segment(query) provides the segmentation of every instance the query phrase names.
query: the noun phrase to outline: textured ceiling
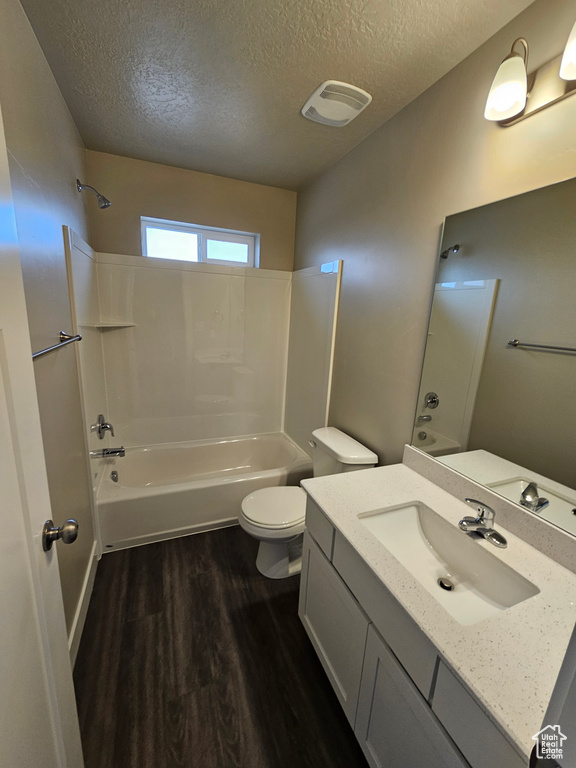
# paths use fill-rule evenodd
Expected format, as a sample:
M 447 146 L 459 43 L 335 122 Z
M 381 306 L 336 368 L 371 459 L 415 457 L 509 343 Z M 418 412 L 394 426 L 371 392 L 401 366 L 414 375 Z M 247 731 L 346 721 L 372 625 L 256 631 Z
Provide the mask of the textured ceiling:
M 296 190 L 314 178 L 438 79 L 533 1 L 527 0 L 286 0 L 35 0 L 21 0 L 87 148 Z M 355 121 L 343 128 L 330 128 L 303 119 L 299 111 L 312 91 L 326 79 L 343 80 L 359 86 L 372 94 L 373 102 Z

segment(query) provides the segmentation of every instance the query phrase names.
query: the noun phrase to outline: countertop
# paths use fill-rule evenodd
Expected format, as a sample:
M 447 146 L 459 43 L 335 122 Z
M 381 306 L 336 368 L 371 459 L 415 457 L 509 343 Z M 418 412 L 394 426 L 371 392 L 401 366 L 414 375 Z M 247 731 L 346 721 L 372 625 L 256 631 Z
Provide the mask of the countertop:
M 501 531 L 508 541 L 507 549 L 500 549 L 481 539 L 476 542 L 537 586 L 541 592 L 521 603 L 470 626 L 464 626 L 455 621 L 428 592 L 387 550 L 358 519 L 358 514 L 420 500 L 455 526 L 463 516 L 471 514 L 470 507 L 406 466 L 400 464 L 302 481 L 302 485 L 338 530 L 355 549 L 437 648 L 440 655 L 455 672 L 478 700 L 489 716 L 523 755 L 528 756 L 534 744 L 532 737 L 540 729 L 576 619 L 576 575 L 543 554 L 499 525 L 496 517 L 495 529 Z
M 566 508 L 556 506 L 556 501 L 552 498 L 549 506 L 542 509 L 538 514 L 541 519 L 547 520 L 572 534 L 576 536 L 576 517 L 570 513 L 570 507 L 576 506 L 574 490 L 522 466 L 504 459 L 487 451 L 477 450 L 438 457 L 438 461 L 481 484 L 487 486 L 496 492 L 503 493 L 495 484 L 503 481 L 521 478 L 537 483 L 540 493 L 544 496 L 554 494 L 561 500 L 565 500 Z

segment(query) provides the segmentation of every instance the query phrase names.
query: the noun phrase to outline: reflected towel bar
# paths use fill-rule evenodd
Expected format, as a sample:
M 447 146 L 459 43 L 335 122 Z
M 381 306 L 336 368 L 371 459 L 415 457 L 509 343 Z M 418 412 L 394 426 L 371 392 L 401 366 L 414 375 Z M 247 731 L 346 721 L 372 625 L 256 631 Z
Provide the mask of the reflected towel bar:
M 508 341 L 508 346 L 517 347 L 527 347 L 550 350 L 559 351 L 572 352 L 576 352 L 576 348 L 570 347 L 566 347 L 556 346 L 537 344 L 527 343 L 523 343 L 516 339 Z
M 59 348 L 67 345 L 74 342 L 82 340 L 82 336 L 78 334 L 79 335 L 71 335 L 67 334 L 63 331 L 60 331 L 59 337 L 60 341 L 59 343 L 52 346 L 44 349 L 32 354 L 32 359 L 34 360 L 51 352 Z

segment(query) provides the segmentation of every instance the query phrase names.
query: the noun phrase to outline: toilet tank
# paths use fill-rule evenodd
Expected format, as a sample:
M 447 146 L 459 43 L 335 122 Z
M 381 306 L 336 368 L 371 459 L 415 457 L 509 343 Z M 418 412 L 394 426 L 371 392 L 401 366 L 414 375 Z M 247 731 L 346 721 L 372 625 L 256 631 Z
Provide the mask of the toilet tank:
M 374 467 L 377 463 L 378 459 L 377 455 L 352 438 L 336 428 L 332 427 L 324 427 L 313 431 L 311 441 L 314 476 L 316 477 L 352 471 Z

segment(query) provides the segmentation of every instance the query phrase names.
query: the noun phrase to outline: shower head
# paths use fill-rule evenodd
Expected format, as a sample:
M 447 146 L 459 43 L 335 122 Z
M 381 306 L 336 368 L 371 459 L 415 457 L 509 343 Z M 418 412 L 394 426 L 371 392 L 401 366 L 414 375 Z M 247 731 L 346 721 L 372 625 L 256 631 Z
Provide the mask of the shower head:
M 93 187 L 86 184 L 82 184 L 78 179 L 76 181 L 77 191 L 81 192 L 86 189 L 91 191 L 97 196 L 99 208 L 101 209 L 105 209 L 111 206 L 112 203 L 95 189 Z
M 441 252 L 440 257 L 443 259 L 447 259 L 450 254 L 451 253 L 455 254 L 459 252 L 460 248 L 460 244 L 455 244 L 457 245 L 452 246 Z

